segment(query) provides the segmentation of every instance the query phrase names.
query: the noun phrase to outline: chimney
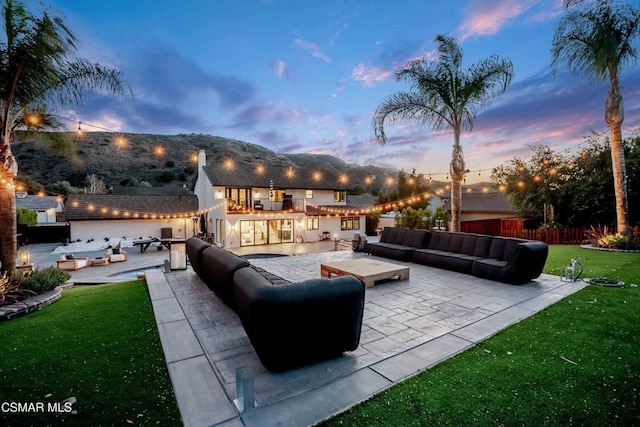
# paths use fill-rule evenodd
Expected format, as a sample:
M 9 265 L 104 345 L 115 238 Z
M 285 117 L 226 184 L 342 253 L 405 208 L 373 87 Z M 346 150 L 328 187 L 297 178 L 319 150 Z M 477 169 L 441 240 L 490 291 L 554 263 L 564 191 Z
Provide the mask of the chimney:
M 198 156 L 198 168 L 206 166 L 206 154 L 205 150 L 200 150 Z

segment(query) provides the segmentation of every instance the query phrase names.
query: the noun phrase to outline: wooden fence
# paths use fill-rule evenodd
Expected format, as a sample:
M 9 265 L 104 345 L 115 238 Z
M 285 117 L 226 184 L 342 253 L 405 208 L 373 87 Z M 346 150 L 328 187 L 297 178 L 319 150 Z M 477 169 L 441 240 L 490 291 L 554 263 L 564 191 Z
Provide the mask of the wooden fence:
M 516 237 L 531 240 L 539 240 L 549 244 L 581 244 L 585 242 L 586 238 L 585 233 L 590 229 L 584 228 L 569 228 L 565 229 L 533 229 L 511 230 L 502 230 L 501 235 L 505 237 Z

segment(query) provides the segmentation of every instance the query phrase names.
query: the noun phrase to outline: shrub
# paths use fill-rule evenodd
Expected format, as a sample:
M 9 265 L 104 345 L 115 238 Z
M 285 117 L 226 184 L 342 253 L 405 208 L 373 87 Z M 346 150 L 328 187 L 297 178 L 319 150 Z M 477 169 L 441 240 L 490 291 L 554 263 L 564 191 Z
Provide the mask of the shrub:
M 69 273 L 51 266 L 43 269 L 34 270 L 31 274 L 24 276 L 18 274 L 14 274 L 11 279 L 16 281 L 18 287 L 25 290 L 31 291 L 37 294 L 41 294 L 47 292 L 64 283 L 71 277 Z
M 13 280 L 13 275 L 9 276 L 6 272 L 0 276 L 0 306 L 12 304 L 28 297 L 36 293 L 22 288 L 21 288 L 18 282 Z
M 596 229 L 593 225 L 590 230 L 585 231 L 585 236 L 587 240 L 592 246 L 600 248 L 632 250 L 636 250 L 640 249 L 640 238 L 637 233 L 637 231 L 630 235 L 623 236 L 621 235 L 610 233 L 607 226 L 602 227 L 599 225 Z
M 175 179 L 175 173 L 171 170 L 165 170 L 156 176 L 157 181 L 161 182 L 166 183 L 170 182 Z

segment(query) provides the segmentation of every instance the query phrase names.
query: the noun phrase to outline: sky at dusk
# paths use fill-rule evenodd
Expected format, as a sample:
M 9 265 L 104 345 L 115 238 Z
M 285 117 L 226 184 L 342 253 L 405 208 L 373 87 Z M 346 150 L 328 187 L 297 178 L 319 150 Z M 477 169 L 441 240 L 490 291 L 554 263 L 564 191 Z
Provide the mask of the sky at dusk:
M 550 66 L 553 33 L 564 11 L 561 0 L 386 0 L 327 1 L 235 0 L 114 0 L 93 2 L 78 0 L 44 0 L 46 4 L 60 11 L 79 40 L 79 56 L 121 70 L 133 91 L 133 98 L 123 99 L 101 96 L 88 99 L 82 107 L 61 113 L 67 118 L 121 132 L 173 135 L 183 133 L 209 134 L 259 144 L 280 153 L 319 153 L 335 155 L 348 162 L 411 170 L 445 179 L 454 138 L 450 129 L 437 132 L 411 122 L 385 126 L 388 142 L 384 147 L 376 142 L 371 125 L 372 114 L 386 96 L 409 88 L 395 79 L 394 71 L 409 59 L 434 56 L 436 34 L 455 36 L 464 52 L 464 68 L 495 54 L 512 60 L 515 78 L 505 94 L 479 113 L 473 131 L 461 135 L 471 182 L 489 180 L 490 169 L 516 157 L 529 159 L 532 146 L 547 145 L 558 150 L 576 150 L 589 133 L 607 131 L 603 117 L 608 85 L 565 73 L 553 75 Z M 625 130 L 640 127 L 640 71 L 636 63 L 624 69 L 620 77 L 625 103 Z M 40 9 L 36 0 L 26 2 L 32 11 Z M 69 129 L 77 129 L 77 123 L 70 121 Z

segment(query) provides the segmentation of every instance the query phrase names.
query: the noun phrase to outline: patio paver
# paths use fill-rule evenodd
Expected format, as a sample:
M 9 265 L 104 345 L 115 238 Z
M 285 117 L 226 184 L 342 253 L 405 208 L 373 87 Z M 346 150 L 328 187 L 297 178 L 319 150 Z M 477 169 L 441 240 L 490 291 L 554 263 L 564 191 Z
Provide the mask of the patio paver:
M 519 287 L 405 262 L 412 269 L 409 281 L 386 281 L 366 290 L 364 319 L 360 347 L 337 358 L 282 373 L 269 372 L 260 363 L 235 313 L 227 307 L 208 289 L 191 269 L 155 275 L 147 273 L 152 300 L 172 381 L 185 426 L 228 425 L 310 425 L 342 411 L 399 381 L 435 365 L 582 288 L 587 284 L 561 282 L 557 276 L 543 275 L 535 281 Z M 252 259 L 252 263 L 293 282 L 320 276 L 319 265 L 324 262 L 354 259 L 368 256 L 348 250 L 295 256 Z M 233 402 L 236 395 L 236 371 L 242 367 L 253 380 L 257 407 L 240 412 Z

